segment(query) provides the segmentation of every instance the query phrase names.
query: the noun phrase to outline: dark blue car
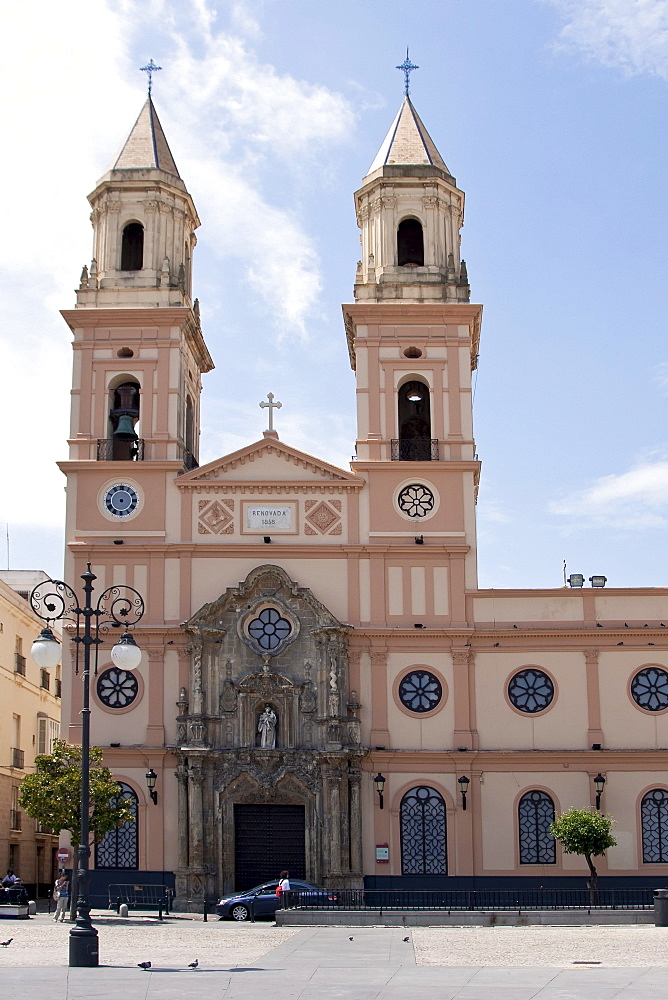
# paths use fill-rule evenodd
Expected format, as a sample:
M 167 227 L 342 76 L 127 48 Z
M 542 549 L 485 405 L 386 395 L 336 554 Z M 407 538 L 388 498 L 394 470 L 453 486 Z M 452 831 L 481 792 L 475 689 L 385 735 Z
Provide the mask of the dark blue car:
M 264 917 L 273 918 L 278 907 L 282 905 L 280 897 L 276 895 L 277 879 L 245 891 L 221 898 L 217 904 L 216 911 L 220 917 L 243 921 L 249 920 L 252 914 L 255 918 Z M 290 878 L 291 892 L 306 894 L 321 905 L 335 905 L 337 898 L 336 893 L 317 887 L 302 880 Z

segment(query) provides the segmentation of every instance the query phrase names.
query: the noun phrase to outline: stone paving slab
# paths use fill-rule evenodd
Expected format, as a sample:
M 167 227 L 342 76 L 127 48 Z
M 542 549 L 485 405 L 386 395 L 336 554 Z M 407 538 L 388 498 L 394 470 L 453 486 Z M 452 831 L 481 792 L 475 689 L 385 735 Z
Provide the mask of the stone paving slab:
M 280 1000 L 668 1000 L 668 929 L 644 927 L 564 928 L 422 928 L 407 932 L 405 928 L 313 927 L 301 930 L 276 927 L 268 923 L 244 924 L 201 920 L 105 919 L 99 923 L 101 966 L 95 969 L 68 969 L 68 924 L 55 925 L 46 914 L 33 920 L 11 924 L 12 945 L 0 951 L 1 1000 L 23 1000 L 47 996 L 49 1000 Z M 594 955 L 602 955 L 600 967 L 572 965 L 578 954 Z M 146 973 L 135 965 L 141 960 L 152 960 L 153 968 Z M 186 969 L 195 956 L 201 965 L 197 970 Z

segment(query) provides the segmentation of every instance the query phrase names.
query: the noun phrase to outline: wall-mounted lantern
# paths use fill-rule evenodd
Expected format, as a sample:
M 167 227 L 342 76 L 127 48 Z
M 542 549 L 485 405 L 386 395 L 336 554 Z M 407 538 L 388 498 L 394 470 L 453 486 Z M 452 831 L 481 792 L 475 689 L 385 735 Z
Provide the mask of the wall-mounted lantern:
M 374 778 L 373 780 L 375 788 L 379 796 L 379 808 L 384 809 L 383 793 L 386 780 L 384 776 L 379 772 Z
M 596 809 L 600 811 L 601 803 L 601 797 L 603 790 L 604 786 L 606 783 L 606 778 L 599 772 L 593 780 L 596 792 Z
M 457 779 L 462 799 L 462 809 L 465 811 L 467 807 L 467 799 L 466 799 L 468 787 L 471 780 L 466 776 L 462 776 Z
M 153 768 L 150 768 L 145 777 L 151 800 L 152 800 L 153 804 L 157 804 L 158 796 L 157 792 L 155 791 L 155 787 L 157 776 Z

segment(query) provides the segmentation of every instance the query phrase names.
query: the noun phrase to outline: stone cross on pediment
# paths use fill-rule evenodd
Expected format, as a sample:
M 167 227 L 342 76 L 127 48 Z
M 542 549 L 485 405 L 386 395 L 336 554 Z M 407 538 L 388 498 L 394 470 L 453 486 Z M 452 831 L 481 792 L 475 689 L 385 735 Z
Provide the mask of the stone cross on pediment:
M 279 401 L 274 402 L 275 397 L 273 393 L 269 392 L 267 395 L 268 402 L 262 400 L 259 404 L 260 408 L 269 408 L 268 421 L 268 427 L 264 435 L 278 436 L 273 425 L 273 410 L 282 408 L 282 403 Z

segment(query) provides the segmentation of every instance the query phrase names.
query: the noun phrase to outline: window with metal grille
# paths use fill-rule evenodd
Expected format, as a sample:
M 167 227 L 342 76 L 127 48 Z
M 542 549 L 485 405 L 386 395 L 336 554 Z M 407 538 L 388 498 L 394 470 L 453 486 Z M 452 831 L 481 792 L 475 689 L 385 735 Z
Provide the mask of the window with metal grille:
M 668 791 L 658 788 L 651 790 L 644 795 L 641 804 L 641 818 L 643 853 L 643 863 L 663 863 L 668 862 Z
M 138 869 L 138 800 L 137 795 L 131 787 L 123 782 L 118 782 L 119 788 L 119 795 L 111 799 L 111 804 L 115 805 L 121 800 L 125 800 L 130 807 L 133 815 L 133 821 L 127 822 L 120 827 L 108 832 L 102 840 L 96 847 L 95 856 L 96 867 L 100 869 Z
M 400 817 L 402 874 L 431 875 L 447 875 L 446 821 L 446 807 L 442 796 L 434 789 L 427 786 L 418 786 L 405 794 L 401 802 Z
M 550 826 L 555 818 L 555 810 L 553 801 L 549 795 L 543 791 L 533 790 L 523 795 L 518 805 L 520 864 L 556 864 L 556 842 L 550 831 Z

